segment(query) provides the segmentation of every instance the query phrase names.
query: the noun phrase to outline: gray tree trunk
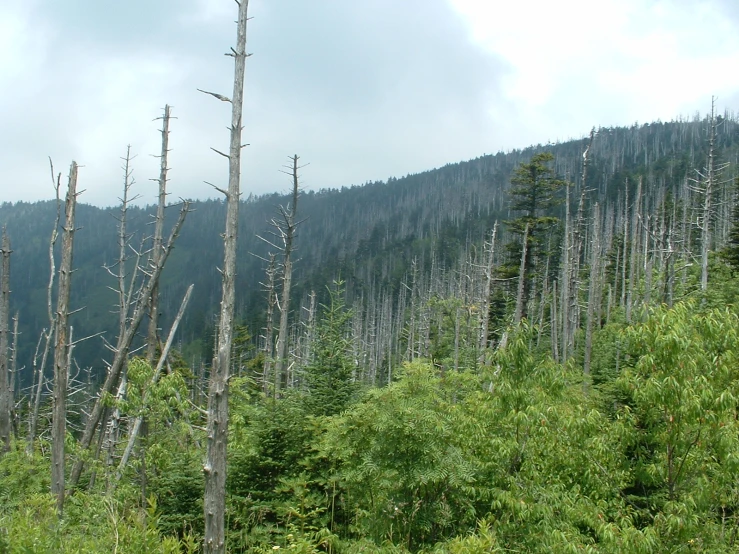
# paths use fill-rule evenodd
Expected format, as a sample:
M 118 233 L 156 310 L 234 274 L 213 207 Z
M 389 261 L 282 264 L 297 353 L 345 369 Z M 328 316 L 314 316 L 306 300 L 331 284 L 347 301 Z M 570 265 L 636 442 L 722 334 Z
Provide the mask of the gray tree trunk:
M 585 335 L 584 356 L 584 366 L 583 370 L 585 378 L 583 385 L 586 389 L 588 385 L 591 371 L 591 361 L 592 345 L 594 325 L 594 319 L 596 312 L 596 303 L 600 302 L 598 282 L 600 275 L 600 216 L 598 203 L 596 203 L 593 210 L 593 220 L 590 271 L 589 287 Z
M 295 155 L 290 158 L 292 163 L 289 173 L 292 179 L 292 205 L 286 209 L 281 208 L 282 221 L 277 226 L 279 232 L 283 241 L 283 275 L 282 298 L 279 305 L 280 313 L 280 321 L 277 345 L 277 356 L 275 370 L 276 374 L 275 383 L 278 387 L 286 370 L 288 346 L 288 330 L 290 297 L 292 278 L 292 253 L 294 248 L 293 244 L 297 223 L 295 219 L 299 194 L 298 162 L 299 157 Z
M 517 295 L 513 322 L 515 327 L 520 323 L 523 315 L 524 293 L 525 289 L 526 267 L 526 261 L 528 242 L 529 225 L 527 222 L 523 238 L 521 260 L 520 264 Z
M 495 249 L 495 242 L 497 231 L 497 220 L 492 230 L 490 242 L 486 245 L 487 260 L 484 270 L 485 281 L 481 309 L 481 327 L 479 343 L 480 355 L 480 362 L 485 354 L 485 350 L 488 346 L 490 315 L 490 302 L 492 291 L 493 273 L 493 269 Z
M 30 455 L 33 451 L 37 428 L 42 392 L 44 385 L 46 364 L 56 324 L 52 301 L 53 297 L 53 287 L 56 276 L 54 249 L 58 235 L 58 228 L 61 217 L 61 206 L 59 194 L 61 183 L 61 172 L 55 178 L 53 166 L 50 158 L 50 166 L 52 181 L 55 189 L 56 207 L 56 215 L 50 236 L 48 253 L 50 270 L 47 288 L 47 313 L 49 324 L 49 329 L 43 331 L 39 344 L 44 343 L 40 364 L 38 364 L 38 347 L 33 359 L 33 366 L 34 372 L 37 376 L 35 388 L 32 392 L 34 399 L 30 410 L 28 440 L 27 451 Z
M 62 238 L 62 253 L 59 271 L 58 291 L 56 317 L 56 340 L 54 356 L 54 373 L 51 464 L 51 492 L 57 496 L 57 512 L 62 515 L 65 495 L 65 453 L 67 388 L 69 373 L 69 355 L 70 343 L 68 319 L 72 269 L 73 247 L 75 228 L 76 191 L 78 171 L 77 162 L 72 162 L 70 169 L 67 193 L 65 203 L 65 221 Z
M 10 255 L 12 251 L 5 226 L 2 235 L 2 263 L 0 267 L 0 456 L 10 448 L 10 441 L 12 429 L 12 420 L 11 416 L 13 403 L 13 399 L 11 383 L 11 369 L 8 360 L 9 326 L 10 265 Z
M 158 181 L 158 201 L 151 257 L 153 265 L 157 265 L 162 254 L 164 219 L 164 214 L 167 194 L 166 189 L 168 166 L 168 149 L 170 114 L 171 110 L 169 105 L 165 105 L 162 118 L 160 166 L 160 175 Z M 156 354 L 156 349 L 158 345 L 159 293 L 158 283 L 153 289 L 149 309 L 149 324 L 147 336 L 147 345 L 146 358 L 149 364 L 153 364 Z
M 712 97 L 712 105 L 709 126 L 709 146 L 707 166 L 706 172 L 702 179 L 703 183 L 702 194 L 703 192 L 703 207 L 701 233 L 701 290 L 706 292 L 708 281 L 708 257 L 711 245 L 711 226 L 714 208 L 712 202 L 714 193 L 715 169 L 715 154 L 714 149 L 715 143 L 716 123 L 714 101 Z
M 205 524 L 204 535 L 204 554 L 225 554 L 225 515 L 226 471 L 228 432 L 228 385 L 235 297 L 236 250 L 240 191 L 240 178 L 242 115 L 246 50 L 246 39 L 248 0 L 240 0 L 238 15 L 236 48 L 231 50 L 234 58 L 234 74 L 230 145 L 228 158 L 229 162 L 229 182 L 226 194 L 227 208 L 224 238 L 224 263 L 222 271 L 222 294 L 217 352 L 212 369 L 209 390 L 207 425 L 207 444 L 206 461 L 203 469 L 205 476 L 204 511 Z

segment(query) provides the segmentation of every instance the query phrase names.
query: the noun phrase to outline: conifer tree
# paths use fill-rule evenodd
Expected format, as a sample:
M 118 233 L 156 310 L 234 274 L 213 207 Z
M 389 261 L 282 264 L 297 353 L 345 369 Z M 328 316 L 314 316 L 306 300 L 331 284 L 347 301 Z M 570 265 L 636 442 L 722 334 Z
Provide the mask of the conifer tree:
M 351 345 L 348 336 L 348 327 L 353 315 L 352 311 L 347 309 L 344 300 L 344 281 L 337 281 L 333 289 L 329 289 L 330 303 L 323 306 L 324 310 L 323 316 L 317 327 L 312 350 L 313 358 L 311 362 L 306 368 L 306 380 L 309 392 L 308 407 L 313 414 L 330 416 L 338 413 L 348 406 L 356 387 L 353 377 L 354 365 L 349 355 Z
M 521 314 L 527 314 L 526 303 L 530 296 L 530 287 L 536 259 L 543 236 L 559 219 L 546 214 L 562 201 L 556 194 L 566 185 L 565 181 L 556 178 L 554 171 L 550 164 L 555 158 L 550 152 L 543 152 L 533 156 L 529 163 L 522 163 L 515 171 L 511 180 L 512 186 L 509 192 L 511 199 L 511 211 L 524 212 L 521 216 L 506 223 L 513 234 L 522 236 L 526 244 L 524 259 L 521 264 L 521 276 L 523 283 Z M 519 261 L 523 246 L 515 244 L 511 246 L 512 260 Z

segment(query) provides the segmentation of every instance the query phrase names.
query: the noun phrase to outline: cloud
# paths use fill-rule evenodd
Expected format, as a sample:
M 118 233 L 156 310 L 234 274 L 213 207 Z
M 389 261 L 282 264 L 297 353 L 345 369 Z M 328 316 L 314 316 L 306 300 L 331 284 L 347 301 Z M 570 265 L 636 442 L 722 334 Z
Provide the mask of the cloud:
M 367 2 L 281 0 L 251 1 L 249 25 L 245 107 L 243 185 L 244 194 L 286 190 L 288 183 L 279 171 L 289 155 L 298 154 L 311 165 L 304 170 L 305 184 L 312 188 L 333 187 L 403 175 L 492 152 L 581 135 L 593 125 L 611 125 L 670 118 L 708 108 L 711 94 L 732 105 L 739 91 L 730 69 L 737 66 L 739 12 L 734 1 L 604 0 L 595 4 L 584 0 L 497 2 L 474 0 L 378 0 Z M 173 105 L 170 164 L 172 197 L 216 196 L 203 180 L 223 186 L 228 175 L 225 161 L 209 148 L 225 149 L 228 143 L 229 106 L 195 91 L 199 88 L 231 95 L 232 59 L 223 55 L 233 43 L 235 7 L 220 0 L 130 0 L 126 2 L 7 0 L 0 5 L 0 117 L 7 131 L 0 137 L 0 150 L 6 159 L 0 171 L 0 191 L 4 200 L 48 198 L 51 194 L 47 155 L 60 168 L 74 159 L 84 166 L 79 179 L 84 201 L 100 205 L 115 204 L 121 187 L 120 158 L 129 142 L 137 156 L 134 166 L 142 201 L 154 202 L 156 187 L 148 179 L 158 176 L 159 118 L 165 102 Z
M 712 93 L 729 100 L 737 91 L 736 81 L 727 68 L 736 67 L 739 60 L 739 39 L 735 29 L 739 13 L 734 2 L 725 1 L 686 2 L 678 0 L 604 0 L 594 3 L 583 0 L 568 0 L 556 3 L 527 0 L 502 4 L 467 0 L 450 0 L 451 5 L 466 21 L 477 45 L 507 61 L 514 70 L 505 78 L 504 95 L 518 107 L 511 116 L 527 125 L 541 137 L 548 131 L 550 140 L 580 134 L 591 125 L 620 125 L 675 117 L 709 107 Z

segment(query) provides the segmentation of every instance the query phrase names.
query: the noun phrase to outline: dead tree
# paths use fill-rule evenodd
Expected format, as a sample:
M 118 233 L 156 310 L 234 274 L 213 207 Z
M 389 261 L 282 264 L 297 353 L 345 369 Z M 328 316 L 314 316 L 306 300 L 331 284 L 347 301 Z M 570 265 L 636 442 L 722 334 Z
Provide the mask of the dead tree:
M 714 198 L 717 194 L 719 176 L 728 164 L 717 165 L 715 146 L 716 141 L 717 119 L 715 113 L 715 98 L 712 98 L 711 112 L 709 122 L 708 154 L 706 167 L 701 171 L 697 171 L 697 178 L 692 181 L 696 184 L 694 190 L 703 196 L 703 204 L 700 217 L 699 216 L 701 235 L 701 290 L 706 292 L 708 283 L 708 260 L 713 240 L 712 233 L 712 227 L 716 209 Z
M 56 209 L 56 214 L 50 237 L 48 251 L 50 270 L 47 288 L 47 312 L 49 327 L 43 331 L 33 359 L 33 373 L 36 377 L 35 389 L 32 389 L 33 402 L 30 410 L 27 452 L 30 454 L 33 450 L 36 435 L 42 392 L 45 385 L 45 368 L 55 330 L 56 320 L 53 309 L 53 288 L 56 277 L 56 270 L 54 249 L 58 236 L 58 228 L 61 218 L 61 205 L 59 193 L 61 186 L 61 172 L 55 176 L 52 160 L 49 158 L 52 183 L 55 189 Z M 43 350 L 39 353 L 42 341 L 44 345 Z
M 301 222 L 295 219 L 299 195 L 298 156 L 294 155 L 290 159 L 292 163 L 289 170 L 285 172 L 291 176 L 292 182 L 292 203 L 285 207 L 279 206 L 280 220 L 273 220 L 273 224 L 282 243 L 281 251 L 283 255 L 282 272 L 282 297 L 278 307 L 280 311 L 280 321 L 277 344 L 277 355 L 275 367 L 275 386 L 279 387 L 286 369 L 288 345 L 288 327 L 290 296 L 292 280 L 292 255 L 294 248 L 294 241 L 297 227 Z
M 267 283 L 261 283 L 265 288 L 267 295 L 267 307 L 264 346 L 263 383 L 262 382 L 263 390 L 266 394 L 269 388 L 269 377 L 272 372 L 273 357 L 274 351 L 273 345 L 274 335 L 274 311 L 276 303 L 275 280 L 276 282 L 276 255 L 270 252 L 269 257 L 268 266 L 266 271 L 267 279 Z
M 2 262 L 0 266 L 0 456 L 10 448 L 10 441 L 12 429 L 12 423 L 11 414 L 14 401 L 11 384 L 11 368 L 8 362 L 9 308 L 10 280 L 10 258 L 11 250 L 6 228 L 4 226 L 2 236 L 2 247 L 0 251 L 2 255 Z
M 124 179 L 120 213 L 118 220 L 118 256 L 115 273 L 111 267 L 105 266 L 109 274 L 116 278 L 117 286 L 114 290 L 118 298 L 118 308 L 119 324 L 116 345 L 113 349 L 114 352 L 121 349 L 130 313 L 130 307 L 135 287 L 139 264 L 137 254 L 137 261 L 133 269 L 133 273 L 129 280 L 127 267 L 130 236 L 127 231 L 127 219 L 129 204 L 139 196 L 130 197 L 130 190 L 135 182 L 131 165 L 132 158 L 130 145 L 128 145 L 123 167 Z M 117 442 L 120 422 L 120 411 L 117 401 L 109 421 L 106 425 L 105 418 L 101 427 L 105 427 L 104 437 L 103 441 L 108 452 L 108 465 L 112 465 L 112 458 L 115 446 Z M 116 394 L 116 401 L 124 399 L 127 386 L 127 376 L 124 364 L 120 381 Z
M 170 115 L 171 109 L 169 105 L 165 105 L 162 118 L 160 168 L 160 173 L 158 181 L 158 202 L 151 256 L 153 266 L 157 264 L 162 254 L 164 215 L 167 194 L 166 189 L 168 166 L 168 148 Z M 148 329 L 146 358 L 149 364 L 153 364 L 158 343 L 159 293 L 158 283 L 152 291 L 152 295 L 149 310 L 149 325 Z
M 57 496 L 57 512 L 62 515 L 65 495 L 65 455 L 67 386 L 69 374 L 70 337 L 68 321 L 71 284 L 76 202 L 78 167 L 75 161 L 71 163 L 65 205 L 65 221 L 62 237 L 62 250 L 59 274 L 56 319 L 56 340 L 54 356 L 54 373 L 51 464 L 51 492 Z
M 203 469 L 205 476 L 204 509 L 205 528 L 204 533 L 204 554 L 223 554 L 225 550 L 225 523 L 226 467 L 228 432 L 228 388 L 235 299 L 235 288 L 236 252 L 240 190 L 242 117 L 244 86 L 248 0 L 239 0 L 236 49 L 231 49 L 230 55 L 234 58 L 234 78 L 232 99 L 227 99 L 231 104 L 230 146 L 228 155 L 229 167 L 228 191 L 220 189 L 227 201 L 225 232 L 223 236 L 224 246 L 224 263 L 222 271 L 222 293 L 217 351 L 212 368 L 209 389 L 207 427 L 207 444 L 206 461 Z M 209 93 L 218 98 L 225 100 L 224 96 Z
M 528 245 L 529 225 L 527 222 L 523 236 L 521 260 L 520 264 L 518 285 L 513 323 L 516 327 L 520 323 L 523 316 L 524 296 L 526 275 L 525 274 L 527 253 Z
M 157 384 L 160 375 L 170 351 L 176 331 L 183 316 L 191 295 L 194 285 L 191 284 L 188 288 L 182 302 L 171 328 L 148 387 L 145 389 L 142 400 L 142 411 L 146 410 L 149 399 L 151 388 Z M 122 476 L 131 454 L 144 420 L 143 414 L 136 417 L 134 422 L 130 429 L 128 442 L 123 454 L 115 476 L 116 484 Z
M 13 427 L 13 432 L 16 439 L 20 436 L 19 427 L 18 414 L 16 410 L 19 406 L 16 403 L 16 391 L 18 390 L 16 386 L 18 369 L 17 367 L 18 353 L 18 340 L 19 332 L 18 328 L 19 320 L 19 312 L 16 312 L 13 318 L 13 329 L 12 334 L 13 340 L 11 349 L 10 372 L 10 379 L 11 417 L 11 427 Z
M 123 337 L 119 342 L 119 347 L 115 349 L 114 357 L 98 397 L 88 418 L 80 440 L 80 448 L 85 451 L 90 448 L 98 425 L 105 409 L 104 399 L 118 386 L 123 368 L 127 359 L 130 346 L 146 313 L 153 288 L 157 283 L 189 210 L 189 202 L 184 202 L 178 219 L 162 252 L 162 256 L 157 264 L 149 267 L 146 273 L 146 279 L 137 292 L 132 314 L 128 322 Z M 85 462 L 84 457 L 80 457 L 73 466 L 70 478 L 70 487 L 77 487 Z
M 485 252 L 487 255 L 486 265 L 483 267 L 485 280 L 482 301 L 480 309 L 481 313 L 481 327 L 479 341 L 480 363 L 485 354 L 485 351 L 488 346 L 489 334 L 490 312 L 490 303 L 492 291 L 493 275 L 493 269 L 495 249 L 495 242 L 497 231 L 497 220 L 492 231 L 490 241 L 485 243 Z
M 593 220 L 590 267 L 590 276 L 589 280 L 587 314 L 585 334 L 584 357 L 584 366 L 583 370 L 585 379 L 583 383 L 583 387 L 587 387 L 591 371 L 591 357 L 595 315 L 597 311 L 596 304 L 600 302 L 600 296 L 598 284 L 600 277 L 600 255 L 601 251 L 600 232 L 600 211 L 597 202 L 593 209 Z

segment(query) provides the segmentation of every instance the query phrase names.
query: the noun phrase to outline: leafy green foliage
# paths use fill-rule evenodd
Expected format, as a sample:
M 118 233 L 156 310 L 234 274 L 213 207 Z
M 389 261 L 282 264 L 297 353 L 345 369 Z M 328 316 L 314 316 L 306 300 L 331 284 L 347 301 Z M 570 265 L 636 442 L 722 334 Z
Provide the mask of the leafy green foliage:
M 624 431 L 623 440 L 629 449 L 633 482 L 628 492 L 636 505 L 640 506 L 642 518 L 653 526 L 665 549 L 670 550 L 689 543 L 706 549 L 726 547 L 735 540 L 739 505 L 739 491 L 735 478 L 739 465 L 739 425 L 737 421 L 737 406 L 739 402 L 739 366 L 736 349 L 739 339 L 739 317 L 728 309 L 697 313 L 695 303 L 683 303 L 670 310 L 659 310 L 645 323 L 628 329 L 626 333 L 631 357 L 630 366 L 617 381 L 626 399 L 619 415 Z M 730 540 L 726 532 L 727 526 L 732 530 Z

